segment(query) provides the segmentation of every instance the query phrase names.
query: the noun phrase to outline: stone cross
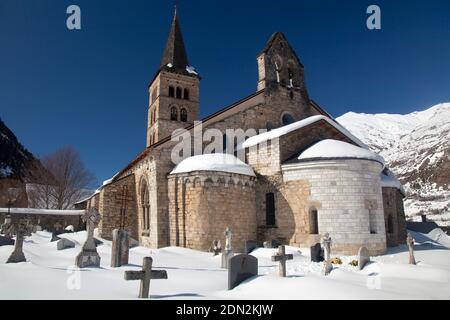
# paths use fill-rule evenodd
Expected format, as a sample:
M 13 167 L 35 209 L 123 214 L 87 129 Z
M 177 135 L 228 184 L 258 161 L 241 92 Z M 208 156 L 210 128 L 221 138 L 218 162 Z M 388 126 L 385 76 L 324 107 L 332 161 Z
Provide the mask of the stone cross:
M 16 234 L 16 238 L 14 250 L 10 256 L 7 261 L 7 263 L 13 263 L 26 262 L 26 259 L 23 252 L 23 244 L 25 235 L 27 232 L 27 227 L 25 223 L 21 222 L 20 222 L 18 226 Z
M 409 234 L 408 232 L 406 241 L 408 246 L 409 252 L 409 264 L 411 264 L 415 265 L 416 263 L 414 255 L 414 240 L 410 233 Z
M 331 248 L 332 240 L 329 234 L 330 233 L 325 233 L 322 240 L 322 244 L 324 248 L 324 269 L 323 271 L 324 275 L 328 275 L 331 271 L 333 268 L 331 262 Z
M 60 222 L 58 221 L 54 224 L 54 228 L 57 233 L 61 230 L 62 226 Z
M 100 256 L 98 255 L 94 238 L 94 230 L 101 218 L 100 214 L 98 212 L 95 208 L 89 208 L 82 217 L 82 221 L 86 222 L 87 230 L 87 238 L 82 248 L 82 250 L 76 258 L 76 266 L 80 268 L 91 266 L 100 266 Z
M 278 253 L 276 255 L 272 256 L 272 261 L 280 262 L 279 263 L 279 276 L 282 277 L 286 277 L 286 262 L 287 260 L 291 260 L 293 259 L 293 255 L 291 254 L 286 254 L 285 251 L 285 247 L 284 245 L 280 245 L 278 249 Z
M 232 249 L 232 243 L 231 245 L 232 239 L 232 232 L 228 226 L 224 234 L 226 238 L 225 249 L 227 251 L 231 251 Z
M 151 257 L 144 257 L 143 262 L 143 266 L 141 271 L 125 271 L 125 280 L 141 280 L 140 287 L 139 298 L 147 299 L 149 297 L 150 283 L 150 279 L 168 279 L 167 271 L 163 270 L 152 270 L 152 263 L 153 261 Z

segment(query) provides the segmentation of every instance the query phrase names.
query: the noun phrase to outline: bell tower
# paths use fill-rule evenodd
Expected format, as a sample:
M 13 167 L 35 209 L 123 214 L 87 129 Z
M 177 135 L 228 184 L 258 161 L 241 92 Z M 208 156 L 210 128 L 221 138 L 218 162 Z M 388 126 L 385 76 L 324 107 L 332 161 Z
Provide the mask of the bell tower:
M 149 101 L 148 114 L 147 137 L 147 148 L 162 139 L 171 135 L 174 130 L 187 127 L 199 118 L 199 86 L 201 78 L 194 69 L 189 65 L 182 35 L 178 16 L 175 8 L 174 16 L 168 38 L 159 69 L 149 87 Z
M 276 32 L 270 38 L 262 52 L 257 56 L 258 70 L 258 84 L 257 89 L 258 91 L 263 89 L 270 90 L 275 90 L 281 88 L 291 91 L 299 91 L 307 98 L 307 92 L 304 77 L 304 68 L 295 52 L 292 48 L 284 35 L 280 32 Z

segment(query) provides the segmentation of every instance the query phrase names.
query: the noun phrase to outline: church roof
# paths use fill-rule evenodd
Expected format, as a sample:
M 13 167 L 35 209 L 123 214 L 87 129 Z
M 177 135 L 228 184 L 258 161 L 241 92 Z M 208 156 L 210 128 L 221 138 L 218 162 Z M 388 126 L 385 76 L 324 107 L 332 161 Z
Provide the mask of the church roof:
M 258 54 L 258 56 L 264 53 L 267 53 L 273 46 L 275 42 L 279 39 L 286 43 L 289 47 L 292 52 L 296 58 L 299 64 L 303 67 L 303 65 L 297 55 L 295 51 L 290 45 L 287 39 L 283 33 L 281 32 L 274 32 L 267 42 L 265 46 L 262 51 Z
M 376 161 L 380 163 L 384 166 L 385 163 L 383 157 L 367 149 L 359 147 L 349 143 L 337 140 L 331 139 L 325 139 L 327 140 L 322 140 L 316 143 L 304 151 L 298 156 L 298 160 L 328 159 L 337 159 L 341 158 L 358 159 L 363 159 Z
M 305 127 L 317 122 L 321 121 L 325 121 L 327 122 L 356 144 L 363 148 L 368 149 L 368 147 L 361 141 L 340 125 L 335 121 L 323 115 L 315 115 L 299 121 L 258 135 L 248 138 L 242 145 L 243 148 L 248 148 L 269 140 L 275 139 L 288 134 L 289 133 Z
M 238 174 L 252 176 L 256 176 L 252 168 L 236 157 L 230 154 L 215 153 L 217 154 L 207 154 L 199 155 L 187 158 L 180 162 L 176 167 L 171 173 L 172 174 L 186 173 L 198 171 L 213 171 L 233 173 Z

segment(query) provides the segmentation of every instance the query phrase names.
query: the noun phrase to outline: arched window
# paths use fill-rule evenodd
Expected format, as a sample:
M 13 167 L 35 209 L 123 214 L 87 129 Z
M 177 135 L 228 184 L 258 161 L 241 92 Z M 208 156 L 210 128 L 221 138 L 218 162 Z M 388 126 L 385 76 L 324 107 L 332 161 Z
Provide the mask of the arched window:
M 290 114 L 289 113 L 285 113 L 282 117 L 282 122 L 284 126 L 287 125 L 294 123 L 295 121 L 294 117 Z
M 183 122 L 187 122 L 187 110 L 184 108 L 182 108 L 180 112 L 180 120 Z
M 172 107 L 170 111 L 170 120 L 175 121 L 179 120 L 178 119 L 178 111 L 176 107 Z
M 149 233 L 150 229 L 150 209 L 149 192 L 148 185 L 145 179 L 142 179 L 141 183 L 140 196 L 141 203 L 142 217 L 142 226 L 143 230 L 147 233 Z
M 310 234 L 319 234 L 318 219 L 318 212 L 316 208 L 311 208 L 309 212 L 309 218 L 310 230 Z
M 266 193 L 266 225 L 269 226 L 273 226 L 276 224 L 275 209 L 275 198 L 274 193 Z
M 272 131 L 270 130 L 274 129 L 274 126 L 272 122 L 270 121 L 269 120 L 266 124 L 266 127 L 267 131 Z
M 182 99 L 182 89 L 179 87 L 177 87 L 176 90 L 176 98 L 178 99 Z
M 388 224 L 387 227 L 388 234 L 393 234 L 394 232 L 393 218 L 391 214 L 388 215 L 387 224 Z
M 184 89 L 184 98 L 185 100 L 189 100 L 189 90 L 188 89 Z
M 157 122 L 156 121 L 156 111 L 154 108 L 153 113 L 153 123 Z
M 174 97 L 175 95 L 175 91 L 173 86 L 169 86 L 169 97 Z

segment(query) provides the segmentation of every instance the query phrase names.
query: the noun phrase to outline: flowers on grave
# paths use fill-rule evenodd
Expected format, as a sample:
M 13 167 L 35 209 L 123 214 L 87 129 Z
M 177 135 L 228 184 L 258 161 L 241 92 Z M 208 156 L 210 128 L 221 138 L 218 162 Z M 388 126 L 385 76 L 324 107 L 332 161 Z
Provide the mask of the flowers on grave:
M 336 257 L 335 257 L 331 259 L 331 263 L 334 264 L 340 264 L 338 265 L 342 264 L 342 260 L 340 258 Z
M 358 265 L 358 260 L 353 260 L 348 264 L 355 267 L 359 266 Z

